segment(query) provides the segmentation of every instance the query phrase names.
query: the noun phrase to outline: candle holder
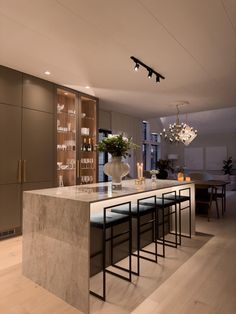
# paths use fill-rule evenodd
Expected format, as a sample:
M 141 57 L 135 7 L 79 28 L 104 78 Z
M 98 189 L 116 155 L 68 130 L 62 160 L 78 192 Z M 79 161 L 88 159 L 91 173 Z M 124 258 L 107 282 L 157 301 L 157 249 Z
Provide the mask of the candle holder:
M 145 178 L 144 177 L 140 177 L 140 178 L 135 179 L 135 184 L 137 185 L 141 185 L 145 182 Z

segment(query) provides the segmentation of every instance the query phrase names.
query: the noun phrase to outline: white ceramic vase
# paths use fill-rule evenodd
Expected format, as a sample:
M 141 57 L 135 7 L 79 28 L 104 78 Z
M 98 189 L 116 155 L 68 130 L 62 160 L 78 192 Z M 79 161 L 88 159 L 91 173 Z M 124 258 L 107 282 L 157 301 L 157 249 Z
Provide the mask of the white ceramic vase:
M 104 165 L 104 173 L 107 175 L 112 177 L 112 185 L 113 189 L 121 189 L 122 187 L 121 182 L 123 177 L 127 175 L 129 173 L 130 167 L 128 164 L 122 161 L 122 157 L 112 157 L 112 161 L 109 162 Z

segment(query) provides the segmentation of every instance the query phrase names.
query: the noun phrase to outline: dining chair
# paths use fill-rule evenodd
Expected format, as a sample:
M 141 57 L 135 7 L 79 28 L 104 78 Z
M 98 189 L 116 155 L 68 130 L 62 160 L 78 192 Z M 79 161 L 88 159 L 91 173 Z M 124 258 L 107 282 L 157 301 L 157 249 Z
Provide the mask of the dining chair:
M 207 213 L 208 221 L 210 221 L 210 214 L 212 206 L 212 202 L 214 201 L 216 205 L 217 217 L 218 219 L 219 217 L 219 208 L 217 198 L 217 188 L 213 186 L 209 187 L 211 188 L 204 186 L 206 185 L 198 185 L 196 189 L 196 205 L 203 205 L 207 206 Z

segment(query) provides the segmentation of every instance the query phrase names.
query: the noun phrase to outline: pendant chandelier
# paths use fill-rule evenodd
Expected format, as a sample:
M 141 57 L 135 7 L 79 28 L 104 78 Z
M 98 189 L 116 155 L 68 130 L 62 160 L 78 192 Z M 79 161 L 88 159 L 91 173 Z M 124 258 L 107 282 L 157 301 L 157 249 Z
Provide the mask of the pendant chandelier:
M 176 105 L 177 109 L 177 114 L 176 121 L 174 124 L 170 124 L 168 129 L 163 129 L 162 133 L 160 133 L 160 136 L 170 143 L 182 143 L 187 146 L 192 142 L 197 135 L 197 130 L 190 126 L 186 123 L 180 123 L 179 118 L 179 105 Z

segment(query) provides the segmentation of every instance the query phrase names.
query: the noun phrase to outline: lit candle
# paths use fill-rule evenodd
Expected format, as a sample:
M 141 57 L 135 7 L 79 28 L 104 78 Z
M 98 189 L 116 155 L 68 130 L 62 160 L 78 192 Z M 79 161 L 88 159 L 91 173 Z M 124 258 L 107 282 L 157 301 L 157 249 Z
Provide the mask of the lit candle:
M 188 175 L 185 180 L 189 182 L 190 180 L 191 182 L 191 179 Z
M 139 163 L 137 163 L 137 176 L 139 179 Z
M 178 181 L 184 181 L 184 177 L 183 173 L 179 172 L 177 176 L 178 177 Z
M 143 163 L 141 163 L 141 178 L 143 178 Z

